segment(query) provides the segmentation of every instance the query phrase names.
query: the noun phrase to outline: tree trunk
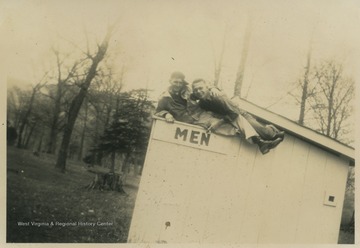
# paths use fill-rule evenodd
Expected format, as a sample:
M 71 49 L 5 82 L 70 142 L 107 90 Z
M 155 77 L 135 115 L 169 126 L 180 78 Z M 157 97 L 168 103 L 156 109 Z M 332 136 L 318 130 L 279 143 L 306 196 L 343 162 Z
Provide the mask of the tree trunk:
M 332 83 L 330 92 L 328 100 L 328 113 L 326 135 L 329 136 L 330 136 L 332 127 L 331 124 L 333 111 L 334 99 L 334 93 L 336 85 L 337 80 L 334 74 L 333 82 Z
M 252 19 L 250 16 L 247 26 L 244 38 L 244 40 L 241 57 L 236 77 L 234 91 L 234 96 L 241 97 L 243 80 L 244 76 L 245 69 L 247 57 L 249 49 L 251 33 L 252 25 Z
M 74 126 L 80 109 L 84 98 L 87 92 L 88 87 L 85 85 L 80 91 L 78 95 L 74 98 L 71 104 L 68 118 L 67 122 L 65 126 L 63 138 L 58 156 L 56 166 L 61 172 L 65 172 L 66 162 L 68 150 L 70 142 L 73 129 Z M 98 63 L 93 63 L 93 64 L 90 69 L 87 79 L 87 84 L 89 85 L 96 72 L 95 70 Z
M 115 172 L 115 164 L 116 154 L 114 150 L 111 154 L 111 163 L 110 172 L 113 173 Z
M 113 101 L 112 95 L 110 95 L 108 101 L 109 99 L 108 105 L 106 109 L 106 113 L 104 114 L 106 114 L 103 128 L 103 133 L 108 127 L 110 122 L 111 114 L 113 110 L 113 106 L 111 105 L 113 105 L 112 101 Z M 117 114 L 117 109 L 116 112 Z
M 96 114 L 95 125 L 95 133 L 93 141 L 93 147 L 96 147 L 97 143 L 98 145 L 99 137 L 99 122 L 100 114 L 98 110 Z M 92 153 L 92 157 L 91 166 L 94 166 L 95 164 L 102 165 L 102 153 L 101 151 L 93 150 Z
M 39 143 L 36 150 L 39 154 L 41 152 L 42 142 L 44 134 L 43 131 L 41 134 Z
M 37 122 L 35 122 L 33 126 L 31 128 L 27 137 L 25 144 L 25 148 L 28 148 L 29 143 L 34 130 L 37 124 Z
M 58 128 L 58 124 L 60 112 L 61 99 L 62 91 L 61 93 L 62 88 L 59 82 L 57 89 L 57 93 L 56 96 L 54 109 L 52 122 L 49 139 L 48 148 L 47 153 L 54 154 L 55 154 L 56 147 L 57 141 Z
M 79 150 L 78 159 L 80 161 L 82 160 L 83 150 L 85 136 L 87 125 L 88 108 L 88 105 L 86 101 L 85 103 L 85 112 L 84 123 L 83 130 L 81 136 L 80 146 Z
M 104 155 L 102 151 L 98 151 L 96 154 L 96 161 L 95 159 L 96 164 L 100 165 L 101 167 L 103 164 L 102 162 Z
M 22 138 L 22 148 L 25 148 L 26 136 L 27 138 L 30 128 L 30 126 L 28 122 L 27 122 L 24 128 Z
M 61 172 L 65 172 L 66 165 L 67 155 L 68 150 L 73 129 L 80 109 L 86 95 L 89 87 L 93 79 L 96 75 L 96 72 L 98 65 L 103 59 L 106 53 L 108 47 L 108 43 L 110 38 L 112 29 L 109 29 L 104 40 L 100 46 L 98 47 L 98 51 L 95 57 L 92 58 L 92 63 L 87 74 L 84 82 L 79 92 L 75 97 L 72 102 L 69 110 L 69 114 L 67 122 L 65 128 L 63 138 L 57 160 L 55 167 L 61 171 Z
M 97 172 L 90 170 L 87 171 L 95 174 L 94 178 L 90 184 L 85 187 L 86 189 L 91 190 L 95 189 L 102 190 L 108 190 L 117 191 L 121 193 L 126 194 L 126 193 L 123 189 L 123 183 L 121 178 L 119 174 L 113 173 L 107 173 Z
M 226 37 L 227 30 L 226 28 L 224 35 L 222 45 L 221 53 L 220 54 L 219 61 L 217 64 L 215 60 L 215 67 L 214 84 L 216 86 L 218 86 L 221 72 L 222 68 L 223 60 L 223 56 L 225 51 L 225 47 Z
M 310 43 L 309 50 L 307 56 L 307 63 L 305 69 L 302 94 L 301 100 L 300 113 L 298 123 L 301 125 L 303 125 L 305 116 L 306 103 L 308 96 L 308 91 L 309 75 L 311 60 L 311 41 Z
M 60 52 L 55 49 L 53 49 L 54 52 L 56 57 L 57 63 L 58 74 L 58 78 L 57 89 L 54 104 L 53 114 L 51 127 L 49 143 L 48 144 L 48 153 L 55 154 L 57 143 L 57 138 L 59 130 L 58 130 L 60 111 L 61 113 L 61 100 L 63 96 L 64 92 L 63 93 L 64 87 L 66 83 L 72 76 L 76 69 L 77 65 L 77 63 L 75 63 L 69 72 L 66 78 L 63 81 L 62 76 L 61 69 L 62 63 L 60 60 L 59 53 Z
M 35 97 L 37 90 L 36 86 L 35 88 L 33 88 L 32 94 L 30 100 L 28 108 L 22 120 L 19 132 L 18 139 L 17 147 L 20 148 L 22 148 L 23 144 L 23 140 L 22 139 L 23 133 L 29 117 L 31 113 L 34 100 L 35 100 Z
M 16 110 L 15 113 L 15 119 L 13 125 L 17 130 L 18 130 L 20 123 L 20 115 L 19 110 Z
M 128 173 L 130 156 L 130 153 L 127 153 L 125 157 L 124 161 L 122 165 L 121 171 L 126 174 Z

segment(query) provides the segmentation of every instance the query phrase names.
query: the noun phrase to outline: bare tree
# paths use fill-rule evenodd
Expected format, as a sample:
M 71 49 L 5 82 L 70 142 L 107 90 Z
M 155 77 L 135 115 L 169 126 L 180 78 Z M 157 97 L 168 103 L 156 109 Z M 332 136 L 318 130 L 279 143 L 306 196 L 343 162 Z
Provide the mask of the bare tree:
M 8 89 L 7 100 L 7 120 L 10 121 L 10 119 L 13 123 L 13 126 L 17 129 L 19 128 L 22 117 L 22 113 L 26 111 L 24 110 L 28 104 L 27 98 L 27 91 L 23 90 L 16 86 L 14 86 Z
M 85 108 L 84 113 L 83 128 L 81 133 L 80 144 L 78 158 L 78 160 L 81 160 L 83 155 L 83 151 L 85 138 L 85 134 L 87 129 L 88 111 L 88 102 L 86 98 L 85 97 L 84 110 Z
M 214 85 L 217 86 L 218 86 L 220 78 L 221 72 L 223 65 L 223 58 L 225 50 L 226 44 L 227 27 L 226 27 L 223 38 L 222 43 L 220 54 L 218 62 L 215 55 L 215 50 L 214 53 Z
M 26 148 L 26 150 L 29 146 L 30 141 L 34 133 L 34 131 L 38 125 L 39 123 L 38 119 L 34 119 L 30 121 L 29 122 L 29 131 L 28 131 L 26 136 L 23 137 L 27 137 L 23 140 L 26 141 L 22 143 L 24 143 L 24 148 Z
M 88 99 L 90 106 L 91 106 L 90 111 L 94 117 L 95 121 L 93 128 L 89 128 L 89 133 L 92 138 L 92 146 L 93 148 L 97 146 L 99 142 L 100 137 L 108 127 L 112 120 L 113 115 L 119 110 L 119 101 L 120 93 L 122 89 L 123 85 L 125 70 L 125 66 L 122 66 L 119 74 L 115 77 L 113 72 L 111 66 L 106 66 L 106 68 L 100 72 L 101 76 L 96 79 L 89 92 Z M 103 152 L 95 149 L 91 149 L 92 157 L 92 163 L 102 165 Z
M 52 50 L 55 55 L 56 59 L 57 73 L 57 83 L 55 92 L 55 96 L 53 98 L 53 104 L 52 119 L 49 136 L 48 147 L 47 153 L 54 154 L 56 148 L 57 138 L 59 130 L 59 122 L 61 110 L 61 102 L 63 98 L 66 88 L 66 84 L 74 75 L 80 62 L 76 61 L 70 69 L 66 73 L 65 78 L 62 73 L 64 62 L 60 57 L 60 53 L 58 49 L 53 48 Z
M 234 97 L 241 97 L 242 91 L 243 80 L 244 76 L 246 63 L 249 50 L 251 34 L 252 30 L 252 17 L 250 16 L 248 20 L 248 21 L 244 37 L 243 45 L 241 55 L 240 61 L 236 77 L 234 89 Z
M 93 80 L 97 73 L 97 68 L 99 64 L 104 58 L 106 54 L 108 47 L 110 38 L 112 33 L 113 27 L 109 27 L 105 37 L 101 44 L 98 47 L 95 57 L 88 52 L 87 51 L 87 55 L 91 62 L 91 64 L 86 74 L 84 79 L 78 82 L 80 89 L 77 95 L 73 99 L 70 106 L 69 113 L 67 118 L 67 122 L 65 126 L 64 133 L 60 149 L 55 167 L 61 171 L 61 172 L 65 172 L 67 158 L 67 154 L 70 142 L 73 129 L 79 112 L 82 104 L 90 86 Z
M 354 81 L 352 78 L 348 78 L 343 75 L 343 65 L 332 60 L 327 60 L 314 68 L 314 74 L 313 78 L 316 82 L 316 93 L 310 95 L 308 103 L 309 102 L 315 119 L 318 125 L 318 131 L 330 137 L 337 139 L 341 138 L 342 135 L 347 133 L 346 122 L 352 114 L 352 102 L 354 95 Z
M 307 61 L 303 78 L 301 85 L 302 89 L 302 93 L 300 105 L 300 111 L 298 123 L 301 125 L 303 125 L 305 116 L 306 104 L 308 98 L 311 94 L 308 89 L 309 85 L 309 75 L 311 63 L 311 57 L 312 45 L 312 41 L 310 41 L 309 48 L 307 55 Z
M 37 94 L 38 94 L 42 87 L 44 87 L 47 83 L 47 76 L 49 72 L 46 72 L 40 80 L 36 85 L 32 87 L 32 91 L 31 94 L 30 99 L 27 106 L 28 106 L 26 111 L 22 118 L 21 123 L 19 130 L 18 140 L 17 145 L 18 148 L 22 148 L 24 145 L 23 137 L 23 133 L 25 128 L 28 123 L 29 118 L 33 109 L 34 102 Z
M 27 89 L 21 89 L 17 87 L 11 87 L 8 91 L 8 103 L 7 107 L 8 115 L 8 120 L 16 125 L 19 131 L 24 122 L 23 120 L 26 119 L 26 124 L 22 132 L 22 143 L 21 147 L 26 149 L 30 147 L 35 141 L 35 140 L 39 140 L 39 136 L 45 133 L 50 125 L 50 117 L 52 112 L 50 107 L 51 103 L 48 98 L 40 89 L 33 98 L 30 97 L 34 94 L 33 88 Z M 47 83 L 42 89 L 48 87 Z M 34 148 L 34 151 L 41 151 L 35 148 Z M 29 107 L 31 107 L 31 111 L 29 112 Z M 32 104 L 30 104 L 32 100 Z

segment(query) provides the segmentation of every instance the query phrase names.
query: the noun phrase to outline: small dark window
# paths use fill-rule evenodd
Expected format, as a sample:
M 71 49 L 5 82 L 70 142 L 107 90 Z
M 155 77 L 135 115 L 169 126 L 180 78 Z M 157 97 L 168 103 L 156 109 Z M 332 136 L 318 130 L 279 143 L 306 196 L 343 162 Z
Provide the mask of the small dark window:
M 335 198 L 334 196 L 329 196 L 329 199 L 327 199 L 331 202 L 334 202 Z
M 171 225 L 170 221 L 166 221 L 168 222 L 165 222 L 165 229 L 171 226 Z

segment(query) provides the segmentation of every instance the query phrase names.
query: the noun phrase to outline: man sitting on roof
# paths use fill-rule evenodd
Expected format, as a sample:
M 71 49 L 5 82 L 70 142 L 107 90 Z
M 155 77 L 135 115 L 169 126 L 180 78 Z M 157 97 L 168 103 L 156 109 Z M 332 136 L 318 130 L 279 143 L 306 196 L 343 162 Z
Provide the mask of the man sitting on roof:
M 189 84 L 185 80 L 185 75 L 180 72 L 173 72 L 170 77 L 169 81 L 170 85 L 167 91 L 166 91 L 160 96 L 155 115 L 162 117 L 164 117 L 166 121 L 171 123 L 175 120 L 188 123 L 193 123 L 193 119 L 188 111 L 187 106 L 187 101 L 186 97 L 182 94 L 184 87 Z

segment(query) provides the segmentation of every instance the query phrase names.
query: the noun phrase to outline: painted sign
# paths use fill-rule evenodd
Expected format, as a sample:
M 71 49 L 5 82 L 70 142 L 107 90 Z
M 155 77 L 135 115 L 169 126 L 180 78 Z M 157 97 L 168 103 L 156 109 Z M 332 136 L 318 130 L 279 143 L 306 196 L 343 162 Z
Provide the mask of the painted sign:
M 176 127 L 175 136 L 174 138 L 177 139 L 181 139 L 186 142 L 187 141 L 188 141 L 193 144 L 209 146 L 210 139 L 211 135 L 210 133 L 206 133 L 194 130 L 191 130 L 187 128 Z
M 207 133 L 204 128 L 191 125 L 184 125 L 184 123 L 168 123 L 161 121 L 156 121 L 157 128 L 154 130 L 153 139 L 162 141 L 169 142 L 192 147 L 204 150 L 206 150 L 222 154 L 237 154 L 240 144 L 240 137 L 225 137 L 211 133 Z M 229 139 L 233 141 L 229 143 Z M 226 147 L 223 145 L 226 144 Z

